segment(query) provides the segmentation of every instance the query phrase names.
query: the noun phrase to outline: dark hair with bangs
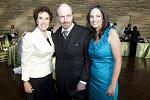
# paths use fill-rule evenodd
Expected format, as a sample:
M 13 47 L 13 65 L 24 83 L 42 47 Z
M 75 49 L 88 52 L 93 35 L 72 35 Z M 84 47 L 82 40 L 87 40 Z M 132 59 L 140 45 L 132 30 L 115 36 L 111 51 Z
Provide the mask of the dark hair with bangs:
M 52 21 L 53 17 L 53 13 L 52 12 L 48 7 L 44 6 L 41 6 L 37 8 L 34 10 L 34 12 L 33 16 L 36 26 L 38 26 L 36 22 L 37 18 L 38 18 L 38 14 L 41 12 L 47 12 L 48 13 L 50 18 L 50 23 Z
M 95 38 L 96 33 L 97 33 L 96 29 L 91 26 L 90 21 L 90 14 L 93 9 L 96 8 L 100 10 L 103 16 L 103 18 L 102 27 L 100 29 L 98 34 L 99 38 L 101 38 L 101 34 L 102 36 L 104 30 L 110 25 L 108 19 L 108 17 L 104 11 L 104 9 L 99 5 L 96 5 L 92 6 L 89 10 L 87 14 L 86 21 L 87 28 L 88 28 L 91 36 Z

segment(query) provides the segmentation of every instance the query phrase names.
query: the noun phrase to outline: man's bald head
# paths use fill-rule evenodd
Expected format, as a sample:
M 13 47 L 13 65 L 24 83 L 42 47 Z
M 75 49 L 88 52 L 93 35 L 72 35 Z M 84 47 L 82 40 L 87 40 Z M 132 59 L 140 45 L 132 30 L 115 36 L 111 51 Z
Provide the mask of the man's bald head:
M 62 13 L 66 11 L 69 11 L 73 14 L 72 8 L 67 4 L 65 3 L 61 3 L 63 4 L 60 4 L 57 10 L 57 15 L 59 15 L 62 11 Z
M 57 10 L 57 14 L 59 19 L 59 21 L 61 25 L 64 29 L 67 29 L 72 25 L 73 21 L 73 13 L 71 8 L 68 4 L 64 3 L 60 4 L 60 5 Z

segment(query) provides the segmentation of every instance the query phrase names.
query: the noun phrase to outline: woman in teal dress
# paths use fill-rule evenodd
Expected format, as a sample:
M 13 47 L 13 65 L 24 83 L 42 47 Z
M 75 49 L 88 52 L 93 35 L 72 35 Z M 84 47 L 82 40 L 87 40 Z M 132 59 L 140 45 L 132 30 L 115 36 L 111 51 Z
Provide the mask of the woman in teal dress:
M 120 41 L 117 33 L 115 29 L 112 28 L 109 24 L 108 18 L 105 13 L 101 6 L 97 5 L 93 6 L 93 8 L 92 6 L 87 15 L 87 27 L 89 28 L 91 36 L 91 41 L 90 39 L 89 47 L 88 51 L 92 62 L 90 69 L 89 91 L 89 100 L 117 100 L 118 92 L 118 79 L 121 67 L 121 58 Z

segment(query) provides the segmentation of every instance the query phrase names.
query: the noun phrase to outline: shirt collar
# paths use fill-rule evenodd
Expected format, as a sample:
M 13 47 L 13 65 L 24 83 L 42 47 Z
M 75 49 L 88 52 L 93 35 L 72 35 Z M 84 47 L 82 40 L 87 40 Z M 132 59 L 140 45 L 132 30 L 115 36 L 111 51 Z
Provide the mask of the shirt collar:
M 72 23 L 70 27 L 66 30 L 62 28 L 61 34 L 63 31 L 68 31 L 67 36 L 69 34 L 74 25 L 74 23 Z

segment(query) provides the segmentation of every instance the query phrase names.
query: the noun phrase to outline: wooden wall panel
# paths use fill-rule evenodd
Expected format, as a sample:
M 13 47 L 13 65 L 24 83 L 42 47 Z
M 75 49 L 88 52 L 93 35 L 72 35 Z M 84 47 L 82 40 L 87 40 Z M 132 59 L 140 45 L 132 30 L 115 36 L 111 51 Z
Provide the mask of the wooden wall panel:
M 52 23 L 53 24 L 55 24 L 56 20 L 56 9 L 59 4 L 65 2 L 72 6 L 72 8 L 75 14 L 75 18 L 76 22 L 82 25 L 86 25 L 85 21 L 87 12 L 90 6 L 95 4 L 99 4 L 103 6 L 108 14 L 111 22 L 113 23 L 118 21 L 118 18 L 124 16 L 129 16 L 131 17 L 130 22 L 132 25 L 132 26 L 136 25 L 139 29 L 140 32 L 143 37 L 150 36 L 150 30 L 149 32 L 150 22 L 150 0 L 0 0 L 0 33 L 8 32 L 10 31 L 10 27 L 11 25 L 15 25 L 15 29 L 21 34 L 24 31 L 32 31 L 34 27 L 34 24 L 33 17 L 32 17 L 34 9 L 39 6 L 44 5 L 48 6 L 53 12 L 54 14 L 54 19 Z M 21 20 L 22 18 L 22 22 L 17 20 Z

